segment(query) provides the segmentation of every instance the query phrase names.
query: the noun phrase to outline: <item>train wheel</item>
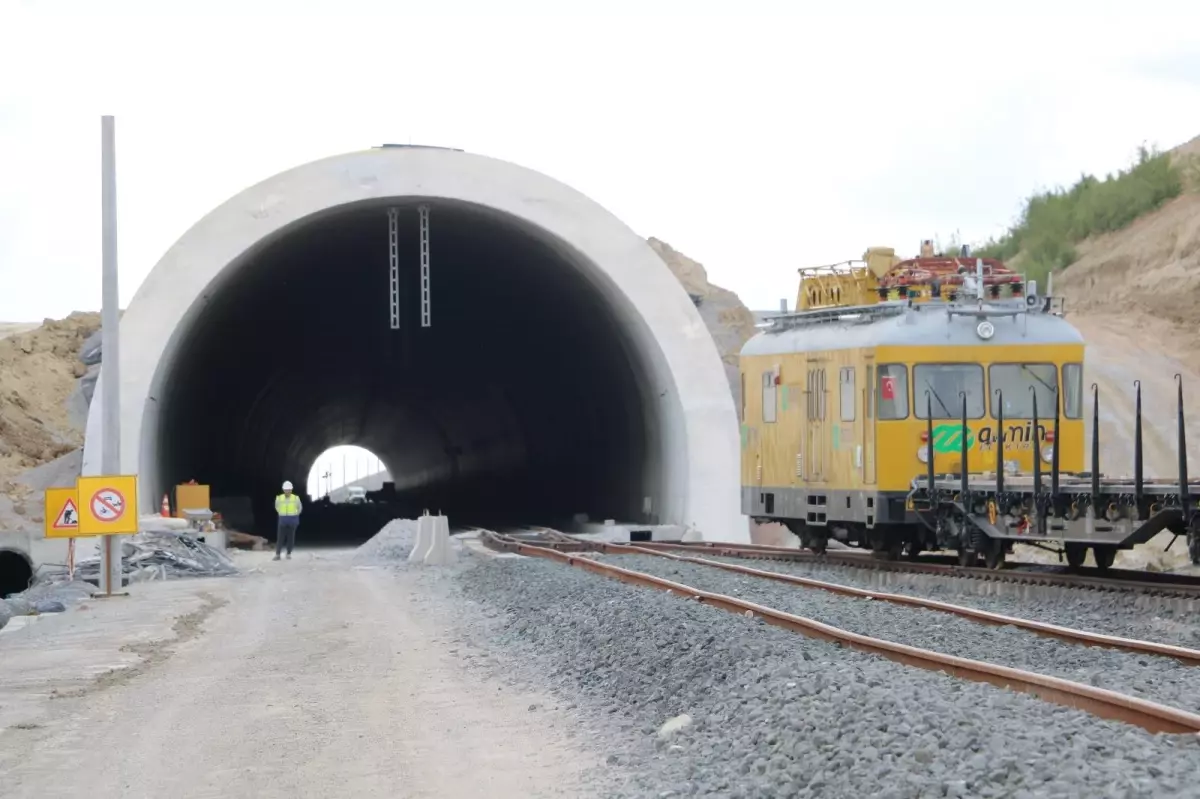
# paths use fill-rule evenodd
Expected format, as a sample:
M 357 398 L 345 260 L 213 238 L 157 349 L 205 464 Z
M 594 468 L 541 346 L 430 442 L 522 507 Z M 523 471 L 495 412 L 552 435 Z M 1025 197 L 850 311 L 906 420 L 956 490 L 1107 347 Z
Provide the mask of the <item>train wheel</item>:
M 1093 546 L 1092 551 L 1098 570 L 1105 571 L 1111 568 L 1114 562 L 1117 549 L 1115 546 L 1106 545 L 1104 546 Z
M 1081 567 L 1085 560 L 1087 552 L 1086 545 L 1075 543 L 1067 543 L 1064 547 L 1066 559 L 1069 567 L 1073 569 L 1077 569 Z
M 978 554 L 974 551 L 963 548 L 960 548 L 957 553 L 958 557 L 958 564 L 963 567 L 973 567 L 977 565 Z
M 991 539 L 987 544 L 984 551 L 984 558 L 985 564 L 988 569 L 997 570 L 1003 568 L 1005 561 L 1005 546 L 1003 541 L 998 539 Z
M 822 555 L 826 554 L 828 540 L 825 538 L 817 538 L 815 537 L 810 540 L 808 545 L 812 552 L 818 555 Z

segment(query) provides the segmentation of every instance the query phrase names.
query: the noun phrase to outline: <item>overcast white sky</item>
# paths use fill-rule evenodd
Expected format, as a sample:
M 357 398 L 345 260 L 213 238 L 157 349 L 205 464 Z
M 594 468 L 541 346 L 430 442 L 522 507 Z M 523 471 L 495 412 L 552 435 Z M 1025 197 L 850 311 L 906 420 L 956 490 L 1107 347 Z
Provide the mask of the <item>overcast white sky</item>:
M 1032 189 L 1123 166 L 1143 140 L 1168 148 L 1200 134 L 1200 2 L 845 2 L 838 17 L 803 11 L 806 2 L 625 2 L 466 2 L 206 0 L 0 0 L 0 320 L 36 320 L 100 306 L 99 116 L 117 116 L 121 295 L 125 306 L 162 252 L 203 214 L 244 187 L 299 163 L 388 141 L 454 146 L 536 168 L 589 194 L 643 235 L 660 237 L 705 264 L 713 281 L 736 290 L 751 307 L 770 308 L 795 293 L 795 268 L 854 257 L 873 244 L 913 250 L 920 238 L 960 232 L 971 241 L 1002 231 Z

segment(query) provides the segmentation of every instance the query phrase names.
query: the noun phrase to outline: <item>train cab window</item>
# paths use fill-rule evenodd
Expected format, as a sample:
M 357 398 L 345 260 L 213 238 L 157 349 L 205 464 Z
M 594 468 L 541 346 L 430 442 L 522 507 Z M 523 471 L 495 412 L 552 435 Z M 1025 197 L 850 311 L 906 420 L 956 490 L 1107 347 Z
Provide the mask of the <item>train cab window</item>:
M 1079 419 L 1083 417 L 1083 368 L 1081 363 L 1069 363 L 1063 365 L 1062 370 L 1064 409 L 1064 417 L 1071 419 Z
M 762 420 L 766 423 L 774 423 L 776 419 L 777 400 L 776 395 L 777 391 L 775 381 L 775 376 L 773 371 L 767 371 L 762 373 Z
M 841 421 L 854 421 L 856 413 L 855 367 L 841 367 L 839 374 L 839 400 Z
M 902 364 L 880 364 L 877 371 L 878 377 L 876 410 L 878 420 L 897 420 L 907 418 L 909 414 L 908 405 L 908 376 L 907 367 Z
M 928 419 L 930 407 L 933 419 L 960 419 L 962 414 L 962 398 L 959 392 L 965 392 L 968 418 L 977 419 L 983 417 L 985 412 L 984 368 L 977 364 L 955 363 L 940 364 L 921 364 L 914 366 L 913 374 L 915 409 L 915 418 Z
M 1057 367 L 1050 363 L 1012 363 L 1008 364 L 994 364 L 989 367 L 989 376 L 992 392 L 992 413 L 995 418 L 1000 410 L 1000 399 L 995 392 L 999 389 L 1003 394 L 1003 412 L 1005 419 L 1031 419 L 1033 415 L 1033 397 L 1036 393 L 1039 419 L 1049 419 L 1054 417 L 1057 387 Z

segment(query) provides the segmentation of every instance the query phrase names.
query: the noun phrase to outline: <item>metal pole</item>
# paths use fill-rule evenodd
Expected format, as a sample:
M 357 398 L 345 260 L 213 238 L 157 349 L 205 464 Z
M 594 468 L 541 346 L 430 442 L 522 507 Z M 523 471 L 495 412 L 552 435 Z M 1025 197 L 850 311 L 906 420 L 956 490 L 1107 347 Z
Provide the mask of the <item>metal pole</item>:
M 1134 471 L 1134 481 L 1135 505 L 1137 513 L 1137 517 L 1140 521 L 1143 517 L 1144 493 L 1144 478 L 1143 465 L 1144 461 L 1142 417 L 1142 397 L 1140 380 L 1134 380 L 1136 390 L 1135 407 Z
M 1005 507 L 1003 502 L 1005 462 L 1003 399 L 1002 389 L 997 388 L 995 391 L 998 401 L 996 417 L 997 421 L 997 498 L 1002 509 Z
M 1029 386 L 1032 397 L 1032 412 L 1031 431 L 1033 454 L 1032 460 L 1033 464 L 1033 495 L 1032 499 L 1036 525 L 1035 530 L 1039 536 L 1044 532 L 1042 506 L 1041 451 L 1039 433 L 1040 422 L 1038 412 L 1036 386 Z
M 117 249 L 115 122 L 113 115 L 102 116 L 102 365 L 103 382 L 102 399 L 102 472 L 107 475 L 121 474 L 120 441 L 119 306 Z M 104 536 L 100 589 L 107 595 L 112 595 L 114 584 L 120 586 L 122 577 L 120 547 L 114 552 L 112 536 Z M 138 508 L 128 509 L 136 514 Z

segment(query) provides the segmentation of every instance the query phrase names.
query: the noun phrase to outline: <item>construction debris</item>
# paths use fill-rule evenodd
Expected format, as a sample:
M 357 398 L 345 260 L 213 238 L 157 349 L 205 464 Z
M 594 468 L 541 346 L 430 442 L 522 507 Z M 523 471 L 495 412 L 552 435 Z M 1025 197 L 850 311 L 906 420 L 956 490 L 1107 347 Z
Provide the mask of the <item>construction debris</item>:
M 122 542 L 122 562 L 124 579 L 130 583 L 136 582 L 194 577 L 230 576 L 238 573 L 238 569 L 224 553 L 200 540 L 197 536 L 189 533 L 160 530 L 141 532 Z M 89 582 L 98 582 L 101 567 L 99 557 L 78 562 L 76 569 L 77 578 Z

